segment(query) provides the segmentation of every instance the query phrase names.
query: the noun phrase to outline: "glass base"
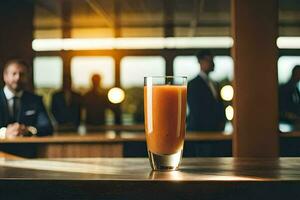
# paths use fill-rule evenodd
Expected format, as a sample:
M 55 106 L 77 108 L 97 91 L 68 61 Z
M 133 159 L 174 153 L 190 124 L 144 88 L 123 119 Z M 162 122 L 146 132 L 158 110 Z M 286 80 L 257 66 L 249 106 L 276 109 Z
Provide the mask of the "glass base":
M 170 171 L 177 170 L 181 160 L 182 154 L 182 150 L 174 154 L 161 155 L 159 154 L 152 153 L 152 152 L 148 150 L 148 153 L 151 166 L 153 170 L 158 171 Z

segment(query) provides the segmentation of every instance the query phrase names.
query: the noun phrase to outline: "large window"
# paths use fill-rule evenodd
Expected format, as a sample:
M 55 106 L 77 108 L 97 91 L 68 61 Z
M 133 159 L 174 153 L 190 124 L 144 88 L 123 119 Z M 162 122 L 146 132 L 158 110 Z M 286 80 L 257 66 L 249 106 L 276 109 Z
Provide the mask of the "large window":
M 294 104 L 287 100 L 288 99 L 290 95 L 294 95 L 294 93 L 292 94 L 283 91 L 288 91 L 282 87 L 285 84 L 290 80 L 292 73 L 293 68 L 297 65 L 300 65 L 300 56 L 283 56 L 279 58 L 278 63 L 278 81 L 280 86 L 279 95 L 279 99 L 280 107 L 279 105 L 280 118 L 279 129 L 283 132 L 287 132 L 300 129 L 300 125 L 299 118 L 300 117 L 299 108 L 295 107 L 296 104 Z M 289 117 L 286 115 L 292 115 L 295 114 L 298 116 L 298 121 L 296 120 L 290 120 L 294 117 Z M 297 101 L 297 95 L 296 95 L 291 98 L 294 103 L 298 101 L 298 106 L 299 104 L 299 98 Z M 300 83 L 299 81 L 297 86 L 299 91 L 300 91 Z M 292 112 L 291 111 L 292 107 L 294 108 Z M 298 113 L 297 111 L 298 108 Z
M 112 57 L 104 56 L 100 56 L 98 57 L 74 57 L 71 62 L 71 71 L 73 86 L 76 90 L 83 92 L 87 91 L 89 87 L 90 89 L 91 83 L 91 78 L 93 74 L 99 74 L 102 78 L 102 87 L 107 88 L 114 86 L 115 82 L 115 63 L 113 58 Z
M 222 89 L 224 85 L 225 86 L 223 91 L 227 92 L 225 93 L 231 92 L 226 90 L 229 87 L 225 85 L 230 85 L 233 78 L 233 61 L 231 57 L 229 56 L 215 56 L 214 59 L 215 67 L 214 71 L 209 74 L 210 78 L 215 81 L 220 83 Z M 200 72 L 200 67 L 196 56 L 177 56 L 174 61 L 174 75 L 177 76 L 187 76 L 189 81 L 196 77 Z M 231 104 L 231 100 L 225 100 L 224 98 L 224 103 L 226 115 L 227 119 L 229 120 L 225 127 L 225 132 L 231 133 L 233 128 L 232 127 L 232 123 L 231 125 L 230 120 L 232 120 L 233 116 L 233 109 Z M 187 115 L 189 113 L 189 109 L 188 108 L 188 112 Z
M 48 109 L 53 92 L 58 89 L 61 88 L 62 84 L 63 70 L 63 63 L 61 58 L 59 57 L 54 56 L 48 57 L 38 57 L 34 58 L 33 67 L 33 78 L 34 84 L 36 91 L 36 93 L 42 96 L 44 101 L 47 108 Z
M 177 76 L 187 76 L 189 81 L 190 80 L 194 78 L 198 75 L 200 71 L 200 67 L 198 62 L 196 56 L 177 56 L 174 61 L 174 75 Z M 215 65 L 215 69 L 214 71 L 210 73 L 210 77 L 214 80 L 219 82 L 226 79 L 231 81 L 233 77 L 233 61 L 231 57 L 229 56 L 215 56 L 214 59 Z
M 166 72 L 165 60 L 160 56 L 130 56 L 124 57 L 121 61 L 121 86 L 125 89 L 126 97 L 124 102 L 122 105 L 122 120 L 124 124 L 128 124 L 137 123 L 142 124 L 144 119 L 143 100 L 143 92 L 144 76 L 165 76 Z
M 34 60 L 33 70 L 34 80 L 34 84 L 36 88 L 54 88 L 59 89 L 62 85 L 62 78 L 63 68 L 62 59 L 59 57 L 36 57 Z
M 91 88 L 92 84 L 91 78 L 95 74 L 101 75 L 101 86 L 105 89 L 115 86 L 115 62 L 113 58 L 108 56 L 88 56 L 84 57 L 80 56 L 72 58 L 71 63 L 71 68 L 72 84 L 74 89 L 78 91 L 82 94 L 84 94 Z M 105 118 L 106 124 L 114 124 L 114 119 L 113 114 L 108 108 L 105 112 Z
M 290 78 L 292 73 L 292 69 L 293 69 L 295 65 L 300 65 L 300 56 L 283 56 L 279 58 L 278 63 L 278 76 L 279 84 L 282 84 L 287 82 Z
M 144 77 L 147 76 L 164 76 L 166 71 L 165 66 L 165 60 L 160 56 L 127 56 L 129 57 L 124 57 L 121 61 L 121 81 L 122 87 L 126 88 L 135 87 L 142 87 L 144 82 Z

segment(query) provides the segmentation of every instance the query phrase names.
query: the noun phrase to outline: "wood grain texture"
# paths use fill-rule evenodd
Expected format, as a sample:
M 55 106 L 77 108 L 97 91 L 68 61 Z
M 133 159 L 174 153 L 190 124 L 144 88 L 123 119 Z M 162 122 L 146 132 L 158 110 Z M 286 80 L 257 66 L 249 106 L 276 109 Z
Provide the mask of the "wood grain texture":
M 74 143 L 60 144 L 62 143 L 55 144 L 51 143 L 51 144 L 39 146 L 38 150 L 38 154 L 37 157 L 44 158 L 53 158 L 78 157 L 122 157 L 123 155 L 123 148 L 121 143 Z
M 63 158 L 68 157 L 143 157 L 147 156 L 145 138 L 144 133 L 137 133 L 123 132 L 118 135 L 114 135 L 103 133 L 88 134 L 83 137 L 73 133 L 62 135 L 56 135 L 49 137 L 16 138 L 12 139 L 0 140 L 0 151 L 28 158 L 54 158 L 59 157 Z M 189 132 L 186 134 L 184 156 L 189 157 L 205 157 L 210 156 L 214 157 L 225 156 L 231 156 L 232 135 L 225 135 L 222 133 L 211 133 Z M 300 156 L 300 151 L 299 147 L 300 135 L 299 131 L 294 133 L 284 134 L 280 134 L 280 156 Z
M 42 137 L 21 137 L 5 139 L 0 140 L 0 144 L 3 143 L 84 143 L 88 142 L 93 143 L 100 143 L 98 142 L 107 143 L 115 142 L 138 141 L 145 141 L 145 136 L 144 132 L 123 132 L 119 133 L 111 132 L 99 132 L 85 135 L 81 136 L 76 133 L 72 132 L 65 134 L 57 134 L 52 136 Z M 210 133 L 206 132 L 188 132 L 185 138 L 186 140 L 195 141 L 204 140 L 202 141 L 211 140 L 231 140 L 231 135 L 226 135 L 222 132 L 214 132 Z
M 21 137 L 6 139 L 1 139 L 0 143 L 6 144 L 13 143 L 88 143 L 105 143 L 124 142 L 145 141 L 145 136 L 144 132 L 122 132 L 118 133 L 110 132 L 99 132 L 90 134 L 90 133 L 82 136 L 75 132 L 71 132 L 66 134 L 56 134 L 52 136 L 42 137 Z M 220 132 L 187 132 L 185 138 L 186 141 L 224 141 L 232 139 L 232 134 L 228 133 Z M 296 132 L 286 133 L 281 133 L 277 132 L 278 136 L 282 138 L 287 138 L 285 137 L 291 138 L 295 137 L 296 138 L 300 137 L 300 131 Z
M 278 129 L 278 97 L 277 93 L 278 87 L 277 69 L 278 51 L 276 44 L 276 40 L 278 36 L 278 1 L 270 0 L 261 1 L 259 0 L 246 0 L 242 1 L 236 0 L 231 0 L 231 8 L 232 34 L 234 41 L 232 52 L 234 63 L 234 78 L 233 82 L 234 88 L 234 95 L 233 106 L 235 110 L 234 123 L 233 151 L 235 157 L 277 157 L 279 154 Z
M 0 151 L 0 159 L 21 159 L 23 158 L 15 155 Z
M 212 158 L 207 158 L 183 159 L 181 166 L 179 171 L 169 172 L 155 172 L 151 171 L 148 160 L 144 159 L 104 158 L 83 158 L 79 159 L 42 159 L 20 160 L 0 160 L 0 197 L 4 199 L 30 198 L 37 199 L 48 198 L 65 199 L 168 199 L 262 199 L 280 199 L 293 198 L 298 199 L 300 194 L 300 174 L 298 173 L 300 166 L 300 158 L 256 159 Z

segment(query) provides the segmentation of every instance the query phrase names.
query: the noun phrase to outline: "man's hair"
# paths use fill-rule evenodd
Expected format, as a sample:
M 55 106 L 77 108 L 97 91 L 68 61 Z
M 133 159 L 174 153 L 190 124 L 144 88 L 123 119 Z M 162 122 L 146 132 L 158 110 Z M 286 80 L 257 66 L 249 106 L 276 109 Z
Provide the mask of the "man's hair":
M 293 69 L 292 70 L 292 76 L 294 76 L 296 72 L 296 71 L 300 70 L 300 65 L 295 65 Z
M 7 68 L 12 64 L 15 64 L 23 66 L 28 70 L 29 70 L 29 66 L 26 61 L 25 61 L 21 59 L 10 59 L 12 60 L 8 60 L 4 66 L 3 68 L 3 72 L 6 72 Z
M 196 56 L 198 60 L 199 61 L 204 59 L 208 56 L 213 56 L 212 52 L 208 49 L 204 49 L 199 51 L 198 51 L 196 55 Z

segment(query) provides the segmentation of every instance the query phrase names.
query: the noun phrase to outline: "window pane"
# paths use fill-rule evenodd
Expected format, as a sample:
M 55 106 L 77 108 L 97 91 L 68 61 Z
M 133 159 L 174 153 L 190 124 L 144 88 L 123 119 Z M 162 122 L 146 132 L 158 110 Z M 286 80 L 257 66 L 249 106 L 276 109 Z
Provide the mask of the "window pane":
M 292 73 L 292 69 L 293 69 L 295 65 L 300 65 L 300 56 L 283 56 L 279 58 L 278 63 L 278 76 L 279 84 L 282 84 L 287 82 L 290 78 Z
M 90 87 L 91 83 L 90 79 L 94 73 L 101 75 L 102 79 L 102 85 L 104 88 L 108 88 L 114 86 L 115 78 L 115 63 L 113 58 L 111 57 L 106 56 L 103 56 L 99 57 L 74 57 L 71 62 L 71 73 L 72 77 L 73 87 L 81 91 L 86 90 Z
M 144 82 L 144 77 L 147 76 L 164 76 L 165 74 L 165 59 L 159 56 L 130 56 L 128 57 L 124 57 L 121 61 L 121 81 L 122 87 L 127 88 L 138 86 L 142 87 Z
M 214 59 L 215 65 L 215 69 L 210 75 L 213 80 L 217 81 L 221 81 L 225 79 L 231 80 L 232 82 L 233 76 L 233 59 L 229 56 L 215 56 Z
M 300 113 L 299 106 L 300 108 L 299 99 L 299 92 L 297 93 L 295 89 L 291 89 L 293 88 L 292 84 L 284 85 L 289 81 L 291 77 L 293 68 L 297 65 L 300 65 L 300 56 L 281 56 L 278 61 L 278 81 L 280 86 L 279 91 L 279 108 L 280 120 L 279 127 L 280 131 L 284 132 L 288 132 L 298 130 L 300 130 Z M 299 81 L 295 88 L 297 87 L 300 92 L 300 83 Z
M 57 89 L 61 87 L 62 85 L 62 80 L 63 66 L 62 59 L 59 57 L 38 57 L 34 58 L 33 70 L 34 80 L 34 84 L 36 88 L 53 88 Z
M 177 76 L 187 76 L 188 78 L 188 80 L 192 80 L 194 78 L 199 74 L 200 70 L 198 62 L 196 56 L 177 56 L 174 60 L 174 75 Z
M 200 71 L 200 67 L 197 60 L 196 56 L 177 56 L 174 61 L 174 75 L 177 76 L 187 76 L 189 81 L 190 80 L 194 78 L 198 75 Z M 229 56 L 215 56 L 214 58 L 215 66 L 215 70 L 210 73 L 211 80 L 212 79 L 219 82 L 225 79 L 232 80 L 233 76 L 233 61 L 231 57 Z
M 126 57 L 121 60 L 121 83 L 123 88 L 125 88 L 125 92 L 126 96 L 125 100 L 122 105 L 122 120 L 124 124 L 134 124 L 132 123 L 142 124 L 144 119 L 143 100 L 143 92 L 144 76 L 164 76 L 166 72 L 165 60 L 160 56 L 129 56 L 131 57 Z
M 33 78 L 35 89 L 35 91 L 37 94 L 42 96 L 47 110 L 49 111 L 51 98 L 53 93 L 62 86 L 63 68 L 63 63 L 61 57 L 50 56 L 48 57 L 35 57 L 33 63 Z
M 210 75 L 211 79 L 217 82 L 221 82 L 220 86 L 222 87 L 226 85 L 230 84 L 233 78 L 233 61 L 231 57 L 229 56 L 215 56 L 214 59 L 215 67 L 214 71 L 210 73 Z M 196 56 L 177 56 L 174 60 L 174 75 L 177 76 L 187 76 L 189 81 L 196 77 L 200 72 L 200 67 Z M 231 133 L 233 128 L 231 122 L 229 122 L 231 121 L 227 122 L 225 128 L 225 132 Z M 231 106 L 232 102 L 230 101 L 223 101 L 225 109 L 226 107 Z M 187 111 L 187 116 L 189 113 L 189 108 Z

